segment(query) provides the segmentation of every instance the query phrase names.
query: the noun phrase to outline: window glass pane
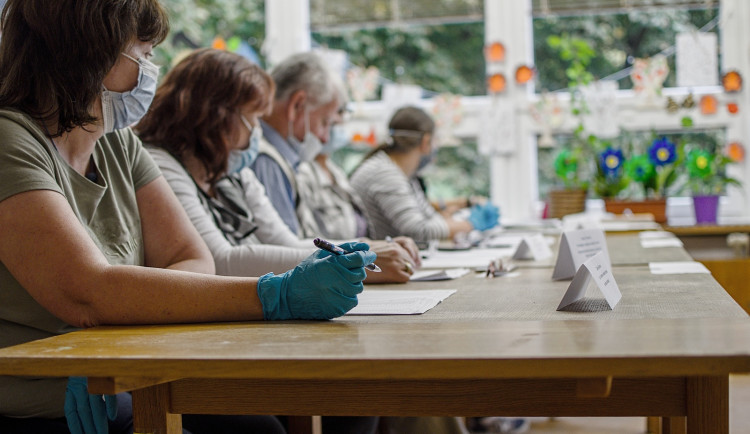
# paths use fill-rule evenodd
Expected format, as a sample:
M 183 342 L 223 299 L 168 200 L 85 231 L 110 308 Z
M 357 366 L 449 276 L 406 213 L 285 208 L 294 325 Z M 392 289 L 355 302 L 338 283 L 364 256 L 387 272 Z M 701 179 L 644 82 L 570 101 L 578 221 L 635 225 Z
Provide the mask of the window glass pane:
M 484 5 L 483 0 L 348 0 L 344 2 L 337 0 L 310 0 L 311 24 L 314 30 L 354 25 L 358 24 L 378 27 L 394 23 L 403 22 L 413 23 L 428 20 L 433 22 L 446 21 L 454 22 L 461 21 L 481 21 Z
M 564 55 L 561 51 L 550 46 L 550 37 L 576 38 L 586 42 L 595 53 L 587 69 L 595 79 L 602 79 L 631 66 L 635 58 L 647 58 L 667 50 L 670 72 L 664 84 L 665 87 L 674 87 L 676 83 L 675 65 L 672 47 L 675 43 L 675 38 L 678 33 L 704 28 L 718 33 L 718 8 L 690 9 L 641 9 L 626 13 L 571 15 L 560 16 L 556 15 L 541 16 L 533 19 L 533 30 L 535 63 L 538 73 L 538 89 L 559 90 L 568 87 L 569 79 L 566 75 L 566 70 L 571 61 L 563 59 Z M 620 74 L 624 76 L 618 80 L 620 89 L 632 89 L 632 83 L 627 74 Z
M 170 33 L 167 39 L 155 49 L 155 62 L 164 66 L 162 74 L 172 67 L 175 62 L 179 61 L 184 52 L 196 48 L 213 46 L 241 54 L 262 65 L 263 61 L 260 48 L 265 38 L 265 0 L 162 0 L 162 3 L 169 12 L 170 20 Z
M 349 63 L 364 68 L 373 66 L 379 69 L 382 81 L 419 85 L 425 90 L 427 95 L 446 92 L 464 95 L 478 95 L 485 94 L 485 81 L 483 49 L 484 41 L 484 22 L 431 25 L 414 25 L 368 29 L 319 30 L 312 33 L 313 41 L 320 46 L 347 52 Z

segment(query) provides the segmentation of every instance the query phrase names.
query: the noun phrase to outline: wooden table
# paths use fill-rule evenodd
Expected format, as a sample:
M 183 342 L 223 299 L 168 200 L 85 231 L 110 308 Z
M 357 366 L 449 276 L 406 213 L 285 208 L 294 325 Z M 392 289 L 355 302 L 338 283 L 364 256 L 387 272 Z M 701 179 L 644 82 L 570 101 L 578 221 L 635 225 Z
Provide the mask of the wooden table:
M 551 282 L 549 268 L 520 269 L 518 276 L 486 279 L 470 275 L 454 281 L 412 284 L 408 288 L 458 288 L 458 292 L 422 316 L 343 317 L 334 321 L 212 324 L 127 327 L 98 327 L 0 350 L 0 375 L 89 376 L 91 389 L 102 394 L 133 390 L 136 433 L 179 433 L 182 413 L 323 415 L 462 416 L 663 416 L 665 432 L 712 433 L 728 433 L 728 374 L 750 372 L 750 319 L 709 275 L 652 276 L 646 266 L 626 266 L 613 271 L 624 297 L 615 310 L 606 310 L 595 294 L 579 305 L 579 312 L 558 312 L 554 310 L 569 282 Z
M 682 240 L 687 251 L 691 256 L 711 270 L 712 274 L 721 285 L 746 311 L 750 314 L 750 287 L 748 283 L 750 279 L 750 258 L 743 256 L 728 246 L 727 236 L 732 233 L 750 233 L 750 224 L 735 224 L 733 225 L 716 225 L 674 226 L 666 227 L 665 230 L 672 232 Z

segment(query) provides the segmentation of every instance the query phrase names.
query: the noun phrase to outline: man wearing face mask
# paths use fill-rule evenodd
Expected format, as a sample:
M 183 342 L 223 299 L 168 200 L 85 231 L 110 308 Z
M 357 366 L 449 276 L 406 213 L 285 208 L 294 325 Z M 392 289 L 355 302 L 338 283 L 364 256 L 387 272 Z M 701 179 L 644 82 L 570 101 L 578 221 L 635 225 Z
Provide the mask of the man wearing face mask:
M 299 166 L 297 175 L 299 194 L 304 202 L 310 209 L 314 218 L 314 228 L 303 224 L 302 229 L 305 237 L 314 237 L 316 232 L 328 238 L 337 239 L 349 239 L 365 237 L 372 233 L 362 202 L 357 193 L 352 188 L 344 171 L 331 160 L 331 154 L 348 144 L 342 124 L 346 108 L 342 106 L 339 111 L 339 115 L 331 128 L 330 137 L 327 143 L 323 145 L 322 151 L 311 161 L 302 162 Z M 337 85 L 344 100 L 346 96 L 343 84 L 340 80 Z
M 263 139 L 260 145 L 260 153 L 251 167 L 259 180 L 263 184 L 272 203 L 287 226 L 298 236 L 304 236 L 303 225 L 314 226 L 314 220 L 299 194 L 297 175 L 299 164 L 303 161 L 312 161 L 322 149 L 322 143 L 328 142 L 330 128 L 337 118 L 339 109 L 344 101 L 336 87 L 334 76 L 318 55 L 310 52 L 290 56 L 271 71 L 271 75 L 277 87 L 272 113 L 262 119 Z

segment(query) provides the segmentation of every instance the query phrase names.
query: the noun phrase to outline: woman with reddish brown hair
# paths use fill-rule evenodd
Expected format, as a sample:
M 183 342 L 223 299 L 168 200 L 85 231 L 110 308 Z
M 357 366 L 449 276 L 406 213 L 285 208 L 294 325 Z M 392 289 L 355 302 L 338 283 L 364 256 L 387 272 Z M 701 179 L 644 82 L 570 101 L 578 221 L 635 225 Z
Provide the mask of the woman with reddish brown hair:
M 164 77 L 149 111 L 136 127 L 136 131 L 144 142 L 185 210 L 212 253 L 218 274 L 241 276 L 255 276 L 270 272 L 280 272 L 292 268 L 309 254 L 313 248 L 312 239 L 300 240 L 285 224 L 265 193 L 265 189 L 248 167 L 258 153 L 261 131 L 257 119 L 270 111 L 275 87 L 269 75 L 255 64 L 237 54 L 213 49 L 199 49 L 187 56 Z M 404 261 L 412 257 L 399 243 L 374 242 L 373 249 L 378 255 L 376 263 L 383 269 L 383 273 L 368 273 L 367 281 L 405 282 L 410 276 L 403 268 Z

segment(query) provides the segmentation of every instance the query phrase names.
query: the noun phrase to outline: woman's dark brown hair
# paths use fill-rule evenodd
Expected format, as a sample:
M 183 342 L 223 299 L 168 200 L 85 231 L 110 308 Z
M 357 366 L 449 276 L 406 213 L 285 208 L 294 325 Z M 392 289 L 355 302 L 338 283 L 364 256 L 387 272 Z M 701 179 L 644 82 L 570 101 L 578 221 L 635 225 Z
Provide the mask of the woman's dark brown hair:
M 433 134 L 435 129 L 435 124 L 432 118 L 423 110 L 417 107 L 409 106 L 400 109 L 395 112 L 390 121 L 388 126 L 391 139 L 390 143 L 386 144 L 384 148 L 386 152 L 407 152 L 421 144 L 424 134 Z
M 183 162 L 186 154 L 192 154 L 203 163 L 210 183 L 214 183 L 226 172 L 228 156 L 227 145 L 236 139 L 235 133 L 241 124 L 240 115 L 242 109 L 249 108 L 254 111 L 267 112 L 271 107 L 275 86 L 269 75 L 259 67 L 240 55 L 224 51 L 206 48 L 192 52 L 167 74 L 161 83 L 148 113 L 134 128 L 145 143 L 163 148 Z
M 0 18 L 2 37 L 0 41 L 0 107 L 17 109 L 29 115 L 42 124 L 57 124 L 57 130 L 50 133 L 55 137 L 76 127 L 96 122 L 97 118 L 91 115 L 91 109 L 102 90 L 102 82 L 120 54 L 136 39 L 157 44 L 164 40 L 169 30 L 168 15 L 157 0 L 103 0 L 91 1 L 69 0 L 8 0 Z

